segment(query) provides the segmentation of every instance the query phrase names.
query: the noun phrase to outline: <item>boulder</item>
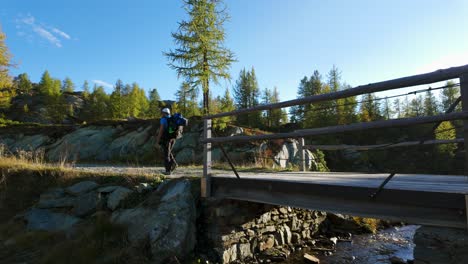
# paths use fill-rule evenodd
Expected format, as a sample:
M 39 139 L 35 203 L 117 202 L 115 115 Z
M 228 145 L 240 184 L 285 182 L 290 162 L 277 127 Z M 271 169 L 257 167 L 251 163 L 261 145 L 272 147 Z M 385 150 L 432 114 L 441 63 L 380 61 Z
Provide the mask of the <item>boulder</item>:
M 179 258 L 183 258 L 194 249 L 196 241 L 196 229 L 195 225 L 196 215 L 196 210 L 191 190 L 191 183 L 187 180 L 183 180 L 173 183 L 166 184 L 162 190 L 164 194 L 160 200 L 159 206 L 147 204 L 136 208 L 115 211 L 112 215 L 112 221 L 117 223 L 126 225 L 128 228 L 128 236 L 130 241 L 134 242 L 145 239 L 149 239 L 150 248 L 153 258 L 153 263 L 164 263 L 170 257 L 175 256 Z M 155 191 L 147 200 L 154 200 L 159 193 Z
M 80 197 L 76 197 L 74 201 L 74 205 L 72 210 L 72 214 L 81 217 L 87 216 L 95 212 L 98 208 L 102 207 L 102 203 L 101 194 L 98 192 L 91 192 L 78 196 Z
M 120 203 L 128 197 L 133 191 L 129 189 L 122 187 L 117 187 L 109 196 L 107 202 L 107 207 L 112 210 L 115 210 L 118 206 L 119 208 Z
M 104 186 L 106 187 L 102 187 L 97 190 L 100 193 L 110 193 L 117 189 L 118 188 L 120 187 L 118 186 Z
M 25 213 L 24 218 L 27 223 L 27 229 L 32 230 L 55 231 L 64 231 L 72 227 L 80 221 L 80 219 L 76 217 L 61 213 L 50 212 L 49 210 L 34 208 Z
M 189 148 L 185 148 L 183 149 L 177 153 L 175 157 L 178 163 L 181 164 L 189 164 L 194 162 L 195 160 L 195 152 L 193 149 Z
M 67 188 L 66 189 L 65 191 L 70 194 L 77 196 L 81 194 L 92 190 L 98 187 L 99 186 L 96 182 L 92 181 L 84 181 L 73 185 Z
M 184 180 L 178 182 L 168 190 L 161 200 L 162 204 L 158 208 L 159 219 L 157 225 L 151 230 L 149 235 L 152 255 L 161 257 L 161 262 L 171 256 L 175 256 L 182 258 L 194 249 L 196 241 L 196 228 L 195 224 L 196 218 L 196 210 L 191 190 L 191 185 L 188 180 Z
M 41 197 L 37 205 L 38 208 L 46 209 L 51 208 L 60 208 L 73 207 L 75 203 L 75 198 L 73 197 L 66 197 L 54 199 L 46 199 L 42 197 Z

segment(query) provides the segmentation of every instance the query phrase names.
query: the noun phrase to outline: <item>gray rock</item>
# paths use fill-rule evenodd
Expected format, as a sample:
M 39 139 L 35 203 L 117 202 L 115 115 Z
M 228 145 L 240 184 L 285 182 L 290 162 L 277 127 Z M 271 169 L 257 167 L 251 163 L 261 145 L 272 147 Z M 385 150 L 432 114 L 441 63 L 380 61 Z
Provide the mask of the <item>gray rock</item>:
M 92 193 L 88 193 L 81 195 L 75 199 L 74 206 L 72 210 L 72 213 L 77 216 L 81 217 L 89 215 L 93 213 L 102 205 L 101 201 L 101 194 L 98 192 L 90 192 Z
M 112 210 L 115 210 L 118 206 L 119 208 L 120 203 L 128 197 L 133 191 L 129 189 L 122 187 L 117 187 L 109 196 L 107 202 L 107 207 Z
M 175 157 L 178 163 L 181 164 L 187 164 L 194 163 L 195 161 L 195 152 L 193 149 L 189 148 L 185 148 L 183 149 L 177 153 Z
M 196 210 L 193 197 L 191 191 L 191 185 L 189 181 L 185 180 L 177 182 L 177 184 L 168 190 L 161 200 L 163 202 L 158 209 L 159 218 L 156 225 L 149 233 L 152 255 L 161 257 L 161 263 L 170 256 L 184 257 L 194 249 L 196 241 L 196 229 L 195 225 L 196 215 Z
M 158 220 L 159 216 L 157 210 L 150 208 L 137 207 L 139 208 L 125 209 L 121 209 L 116 211 L 112 214 L 111 221 L 119 224 L 123 224 L 127 226 L 128 232 L 128 237 L 130 242 L 135 243 L 140 240 L 146 239 L 148 236 L 148 234 Z
M 50 210 L 32 208 L 29 211 L 25 213 L 24 217 L 27 223 L 27 229 L 32 230 L 57 231 L 64 231 L 70 228 L 79 222 L 80 222 L 80 219 L 76 217 L 61 213 L 56 213 L 48 211 Z
M 66 192 L 71 194 L 77 196 L 81 194 L 92 190 L 98 187 L 99 185 L 93 181 L 83 181 L 66 188 Z
M 75 198 L 73 197 L 66 197 L 54 199 L 46 199 L 41 196 L 41 197 L 37 205 L 38 208 L 46 209 L 51 208 L 60 208 L 73 207 L 75 203 Z
M 253 256 L 252 251 L 251 253 L 251 248 L 249 243 L 243 243 L 238 245 L 238 258 L 242 260 Z
M 161 203 L 158 208 L 144 207 L 139 207 L 132 209 L 121 210 L 115 211 L 112 215 L 111 221 L 122 224 L 127 225 L 129 240 L 133 242 L 143 239 L 149 239 L 151 252 L 154 257 L 154 263 L 164 263 L 167 258 L 174 256 L 181 258 L 185 256 L 194 249 L 196 241 L 196 230 L 195 226 L 196 214 L 196 210 L 193 197 L 191 191 L 191 185 L 189 181 L 185 180 L 176 183 L 175 185 L 167 187 L 166 192 L 161 199 Z
M 223 256 L 222 254 L 223 259 L 223 263 L 230 263 L 236 260 L 237 260 L 237 244 L 232 244 L 228 249 L 223 251 Z
M 40 195 L 40 199 L 44 199 L 44 200 L 61 198 L 65 196 L 66 194 L 63 188 L 55 188 L 47 190 L 45 193 L 44 193 Z
M 97 190 L 100 193 L 110 193 L 117 189 L 118 188 L 120 187 L 118 186 L 104 186 L 106 187 L 102 187 Z

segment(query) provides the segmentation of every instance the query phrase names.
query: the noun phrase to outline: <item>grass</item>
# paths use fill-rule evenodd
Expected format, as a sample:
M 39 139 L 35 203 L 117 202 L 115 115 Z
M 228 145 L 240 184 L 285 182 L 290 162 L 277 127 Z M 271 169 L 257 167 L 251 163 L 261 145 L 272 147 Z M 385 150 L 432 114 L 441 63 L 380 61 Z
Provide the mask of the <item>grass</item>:
M 66 187 L 85 180 L 91 180 L 95 181 L 99 184 L 115 184 L 123 186 L 132 187 L 141 182 L 145 182 L 154 185 L 158 184 L 165 178 L 159 174 L 153 174 L 136 170 L 124 174 L 108 172 L 92 172 L 75 170 L 67 165 L 63 160 L 60 164 L 51 164 L 45 163 L 41 153 L 32 153 L 20 154 L 19 156 L 5 155 L 0 147 L 0 223 L 8 219 L 33 205 L 38 199 L 41 193 L 52 187 Z

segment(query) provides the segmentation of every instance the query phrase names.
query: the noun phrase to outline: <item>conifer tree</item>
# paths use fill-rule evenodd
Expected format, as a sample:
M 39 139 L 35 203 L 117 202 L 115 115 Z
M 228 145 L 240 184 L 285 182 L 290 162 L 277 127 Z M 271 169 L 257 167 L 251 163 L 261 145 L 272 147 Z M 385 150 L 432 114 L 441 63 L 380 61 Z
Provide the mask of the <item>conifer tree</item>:
M 234 100 L 236 104 L 236 109 L 241 109 L 253 107 L 259 105 L 260 89 L 259 91 L 258 82 L 253 67 L 251 71 L 241 70 L 239 77 L 234 88 Z M 253 112 L 255 113 L 244 114 L 237 117 L 238 124 L 253 127 L 258 127 L 261 122 L 261 112 Z
M 447 88 L 443 89 L 441 93 L 441 100 L 443 111 L 445 113 L 456 100 L 460 95 L 459 94 L 459 90 L 455 85 L 453 81 L 448 81 L 446 84 Z
M 21 93 L 29 93 L 31 92 L 33 87 L 32 82 L 31 82 L 27 73 L 21 73 L 23 74 L 19 74 L 16 78 L 14 78 L 13 84 L 14 82 L 14 87 Z
M 62 88 L 62 92 L 70 92 L 68 93 L 74 92 L 75 86 L 71 79 L 68 76 L 63 82 Z
M 122 91 L 124 86 L 123 82 L 119 79 L 116 83 L 114 87 L 113 91 L 110 96 L 111 112 L 113 113 L 111 114 L 112 118 L 123 118 L 125 117 L 123 111 L 123 104 Z
M 149 105 L 147 113 L 147 116 L 150 118 L 156 118 L 160 117 L 160 112 L 162 108 L 162 102 L 159 94 L 156 88 L 154 89 L 152 89 L 149 94 Z
M 198 108 L 197 103 L 198 92 L 196 88 L 190 86 L 189 83 L 184 82 L 177 91 L 176 94 L 177 102 L 179 106 L 181 112 L 184 116 L 191 117 L 200 115 L 200 112 Z
M 2 89 L 11 88 L 12 82 L 11 77 L 9 74 L 9 68 L 11 65 L 10 63 L 11 55 L 5 42 L 6 36 L 2 31 L 0 27 L 0 90 Z
M 184 0 L 184 8 L 188 14 L 189 20 L 180 22 L 178 31 L 171 34 L 178 48 L 165 53 L 170 62 L 170 67 L 176 70 L 179 77 L 183 77 L 194 87 L 202 86 L 203 96 L 203 110 L 204 114 L 209 113 L 210 82 L 218 83 L 219 79 L 230 79 L 229 70 L 231 63 L 235 61 L 233 53 L 224 46 L 225 34 L 224 27 L 224 22 L 228 20 L 229 16 L 223 8 L 221 0 Z
M 434 95 L 431 91 L 427 91 L 425 95 L 424 102 L 424 114 L 428 116 L 432 116 L 438 114 L 439 111 L 438 110 L 437 100 Z

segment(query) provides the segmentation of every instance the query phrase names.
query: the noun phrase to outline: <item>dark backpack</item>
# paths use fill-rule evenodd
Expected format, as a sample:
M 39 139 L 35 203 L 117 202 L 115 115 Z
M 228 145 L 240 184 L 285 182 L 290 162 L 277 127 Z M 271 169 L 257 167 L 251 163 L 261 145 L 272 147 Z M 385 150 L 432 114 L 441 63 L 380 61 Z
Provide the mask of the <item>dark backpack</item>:
M 168 126 L 165 132 L 167 140 L 168 139 L 178 139 L 182 137 L 183 129 L 183 127 L 188 125 L 188 120 L 185 118 L 179 113 L 176 113 L 170 117 L 166 118 L 167 120 Z

